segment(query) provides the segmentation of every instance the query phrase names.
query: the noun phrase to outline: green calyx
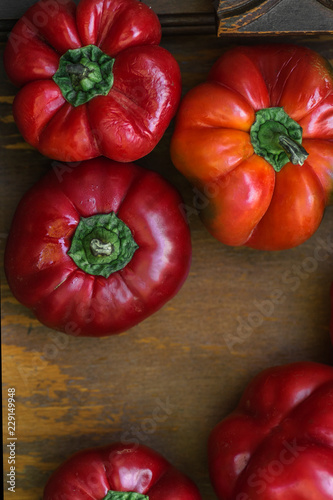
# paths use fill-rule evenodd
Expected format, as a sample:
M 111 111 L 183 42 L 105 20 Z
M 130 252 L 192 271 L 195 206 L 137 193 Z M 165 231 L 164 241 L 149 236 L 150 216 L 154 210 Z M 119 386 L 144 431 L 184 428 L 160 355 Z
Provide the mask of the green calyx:
M 107 214 L 99 214 L 86 218 L 81 218 L 74 234 L 68 254 L 71 257 L 78 267 L 88 274 L 95 275 L 99 275 L 107 278 L 113 273 L 122 269 L 129 263 L 138 247 L 128 226 L 116 216 L 114 212 Z
M 106 54 L 94 45 L 89 45 L 84 47 L 69 50 L 61 56 L 57 72 L 54 74 L 53 79 L 60 89 L 64 98 L 73 106 L 76 107 L 87 102 L 91 99 L 98 95 L 107 95 L 112 87 L 114 79 L 112 71 L 113 65 L 115 60 Z
M 126 492 L 114 491 L 110 490 L 107 494 L 102 500 L 149 500 L 149 497 L 145 495 L 139 493 L 133 492 Z
M 302 127 L 296 122 L 284 111 L 282 107 L 273 107 L 259 110 L 256 114 L 256 119 L 250 130 L 250 134 L 252 145 L 256 154 L 265 158 L 273 167 L 276 172 L 280 171 L 286 163 L 290 162 L 294 164 L 302 165 L 307 158 L 308 154 L 302 145 Z

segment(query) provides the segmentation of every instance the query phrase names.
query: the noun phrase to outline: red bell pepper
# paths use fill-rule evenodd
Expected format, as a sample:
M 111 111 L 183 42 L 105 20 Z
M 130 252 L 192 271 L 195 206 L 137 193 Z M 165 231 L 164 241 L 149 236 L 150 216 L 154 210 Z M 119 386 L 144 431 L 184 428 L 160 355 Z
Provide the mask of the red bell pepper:
M 197 487 L 188 477 L 179 471 L 157 452 L 143 445 L 114 443 L 110 445 L 98 448 L 84 450 L 76 453 L 61 465 L 52 475 L 46 485 L 44 492 L 43 500 L 86 500 L 90 499 L 101 500 L 201 500 L 201 496 Z
M 79 161 L 103 155 L 117 161 L 126 162 L 133 161 L 149 153 L 161 138 L 178 107 L 181 91 L 181 78 L 178 64 L 171 54 L 159 45 L 161 37 L 161 28 L 157 15 L 147 5 L 136 0 L 81 0 L 77 6 L 72 0 L 40 0 L 29 9 L 13 28 L 4 52 L 4 62 L 7 73 L 12 82 L 22 88 L 15 97 L 13 108 L 14 119 L 24 139 L 48 157 L 62 161 Z
M 190 90 L 181 103 L 171 144 L 171 154 L 174 165 L 199 189 L 202 199 L 198 210 L 204 224 L 213 236 L 225 244 L 235 246 L 243 245 L 262 250 L 281 250 L 297 246 L 309 238 L 318 228 L 333 188 L 333 73 L 328 61 L 310 49 L 294 45 L 271 44 L 233 48 L 222 55 L 213 66 L 206 82 Z
M 211 432 L 208 445 L 210 477 L 218 498 L 224 500 L 332 500 L 333 496 L 333 368 L 319 363 L 299 362 L 266 369 L 255 377 L 245 390 L 236 409 L 219 423 Z
M 17 299 L 32 310 L 40 321 L 51 328 L 73 335 L 102 336 L 125 331 L 155 312 L 177 293 L 188 275 L 191 259 L 191 244 L 190 231 L 181 208 L 182 200 L 173 186 L 156 173 L 132 164 L 124 164 L 100 157 L 78 164 L 58 164 L 28 191 L 19 204 L 8 237 L 5 254 L 5 269 L 10 288 Z

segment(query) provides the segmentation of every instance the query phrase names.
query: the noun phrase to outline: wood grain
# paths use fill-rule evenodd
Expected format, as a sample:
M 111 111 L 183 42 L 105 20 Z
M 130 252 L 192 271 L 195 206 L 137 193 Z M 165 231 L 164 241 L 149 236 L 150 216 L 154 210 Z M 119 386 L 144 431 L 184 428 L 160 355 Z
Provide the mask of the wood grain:
M 286 34 L 299 33 L 333 33 L 333 5 L 332 0 L 304 0 L 300 1 L 288 0 L 216 0 L 215 4 L 218 20 L 218 24 L 217 33 L 219 37 L 229 33 L 282 33 Z
M 214 9 L 212 0 L 180 0 L 182 1 L 174 0 L 139 0 L 147 4 L 159 14 L 164 13 L 170 14 L 175 13 L 196 13 L 213 12 Z M 30 6 L 34 4 L 37 0 L 15 0 L 15 2 L 2 2 L 0 6 L 0 19 L 12 19 L 21 17 Z M 80 0 L 73 0 L 77 4 Z
M 199 34 L 212 34 L 216 33 L 216 17 L 213 2 L 212 0 L 181 0 L 180 2 L 176 0 L 142 0 L 154 10 L 159 17 L 164 35 L 185 34 L 190 34 L 194 33 Z M 36 0 L 17 0 L 10 3 L 6 2 L 0 3 L 0 40 L 5 41 L 8 31 L 10 31 L 16 22 Z M 80 0 L 74 0 L 77 4 Z
M 67 457 L 79 449 L 117 440 L 137 440 L 155 448 L 196 481 L 205 500 L 216 499 L 210 484 L 207 470 L 206 441 L 212 427 L 234 407 L 245 386 L 256 373 L 268 366 L 301 360 L 333 363 L 332 350 L 328 329 L 330 312 L 329 289 L 333 276 L 332 230 L 333 206 L 329 206 L 317 234 L 300 247 L 282 252 L 259 252 L 244 248 L 227 247 L 213 240 L 194 213 L 189 217 L 193 244 L 193 261 L 189 277 L 178 295 L 157 313 L 133 329 L 121 335 L 102 339 L 71 338 L 42 326 L 31 313 L 13 298 L 2 270 L 2 335 L 4 438 L 7 438 L 7 387 L 15 387 L 17 396 L 16 498 L 23 500 L 41 500 L 44 483 L 52 471 Z M 51 166 L 50 162 L 23 141 L 12 118 L 11 104 L 16 91 L 2 70 L 0 82 L 1 184 L 2 214 L 0 231 L 2 256 L 12 217 L 21 197 Z M 163 46 L 172 52 L 180 64 L 184 86 L 183 93 L 204 80 L 212 64 L 223 51 L 244 39 L 218 39 L 215 35 L 183 36 L 164 37 Z M 137 163 L 159 172 L 179 189 L 188 207 L 197 207 L 198 200 L 190 185 L 172 166 L 169 155 L 169 144 L 173 127 L 172 123 L 166 134 L 153 152 Z M 290 40 L 317 50 L 333 62 L 332 36 L 322 37 L 295 37 Z M 4 447 L 5 474 L 8 472 L 8 449 Z M 253 37 L 246 43 L 257 43 L 267 39 Z M 13 494 L 5 490 L 5 500 L 13 499 Z M 158 422 L 154 417 L 158 409 L 162 417 Z M 289 41 L 286 37 L 272 40 Z

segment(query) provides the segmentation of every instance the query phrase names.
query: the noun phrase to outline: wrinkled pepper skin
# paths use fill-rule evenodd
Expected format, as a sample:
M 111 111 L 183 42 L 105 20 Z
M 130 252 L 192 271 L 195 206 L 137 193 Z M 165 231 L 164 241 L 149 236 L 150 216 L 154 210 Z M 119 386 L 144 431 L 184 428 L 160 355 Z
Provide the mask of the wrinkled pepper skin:
M 16 123 L 25 140 L 46 156 L 57 160 L 69 162 L 85 160 L 102 155 L 120 162 L 131 162 L 149 153 L 160 140 L 178 107 L 181 93 L 181 77 L 178 64 L 172 55 L 159 45 L 161 37 L 161 27 L 157 16 L 147 5 L 135 0 L 81 0 L 77 6 L 72 0 L 40 0 L 29 9 L 13 28 L 4 52 L 4 63 L 7 74 L 13 83 L 21 88 L 14 99 L 13 114 Z M 95 95 L 88 102 L 75 106 L 65 98 L 60 84 L 52 80 L 59 68 L 60 57 L 72 50 L 91 45 L 114 59 L 112 73 L 114 78 L 112 87 L 106 95 Z M 81 85 L 88 84 L 88 90 L 96 84 L 96 74 L 92 71 L 93 79 Z M 77 65 L 71 74 L 75 79 L 79 70 Z M 92 67 L 83 70 L 89 73 Z M 110 67 L 106 73 L 110 76 Z
M 188 274 L 191 261 L 191 237 L 187 222 L 180 208 L 182 200 L 175 188 L 158 174 L 131 163 L 123 164 L 102 157 L 77 164 L 55 163 L 52 169 L 24 195 L 17 208 L 8 237 L 5 253 L 5 269 L 9 285 L 16 299 L 32 310 L 40 322 L 51 328 L 76 336 L 103 336 L 125 331 L 146 318 L 159 309 L 179 291 Z M 129 229 L 129 233 L 135 244 L 134 253 L 127 263 L 123 264 L 107 277 L 102 275 L 108 264 L 99 265 L 100 258 L 111 259 L 111 264 L 118 261 L 118 257 L 112 261 L 115 249 L 123 240 L 107 242 L 105 234 L 117 239 L 117 230 L 109 232 L 103 227 L 96 226 L 100 233 L 101 246 L 105 242 L 106 254 L 93 256 L 86 245 L 98 242 L 99 235 L 88 234 L 84 239 L 85 248 L 82 264 L 78 265 L 68 253 L 73 247 L 74 238 L 82 221 L 86 221 L 89 226 L 97 214 L 115 215 Z M 87 254 L 94 261 L 88 271 L 81 266 L 87 266 Z
M 217 497 L 221 500 L 333 500 L 333 368 L 322 364 L 307 362 L 297 362 L 282 366 L 269 368 L 258 374 L 250 383 L 244 392 L 236 409 L 219 423 L 211 432 L 208 447 L 210 475 Z
M 62 464 L 53 474 L 47 483 L 44 491 L 43 500 L 85 500 L 93 498 L 97 500 L 110 500 L 114 498 L 128 500 L 132 498 L 122 494 L 119 492 L 128 492 L 139 493 L 138 497 L 133 495 L 133 500 L 202 500 L 198 489 L 191 479 L 179 471 L 157 452 L 146 446 L 140 445 L 115 443 L 103 447 L 79 451 Z M 112 492 L 118 492 L 118 496 L 113 497 Z
M 333 187 L 333 72 L 328 62 L 314 51 L 297 45 L 271 44 L 233 48 L 227 51 L 215 62 L 205 82 L 190 90 L 181 102 L 171 143 L 171 157 L 175 166 L 201 193 L 203 200 L 198 209 L 202 221 L 212 235 L 224 244 L 232 246 L 246 246 L 262 250 L 282 250 L 298 246 L 312 236 L 320 224 Z M 255 148 L 251 133 L 261 112 L 274 109 L 281 109 L 299 129 L 301 144 L 308 156 L 298 158 L 299 163 L 292 163 L 281 144 L 276 149 L 274 137 L 269 151 L 286 156 L 286 162 L 279 171 Z

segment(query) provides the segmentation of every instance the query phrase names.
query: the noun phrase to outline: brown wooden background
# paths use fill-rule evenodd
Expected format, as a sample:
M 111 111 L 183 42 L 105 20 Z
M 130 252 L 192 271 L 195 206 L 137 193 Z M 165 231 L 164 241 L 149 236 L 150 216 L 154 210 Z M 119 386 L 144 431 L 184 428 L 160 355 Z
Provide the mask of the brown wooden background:
M 215 496 L 209 482 L 207 470 L 206 443 L 211 428 L 234 407 L 245 386 L 257 372 L 271 365 L 303 360 L 331 363 L 333 358 L 328 329 L 330 312 L 329 289 L 333 276 L 333 259 L 332 240 L 333 206 L 329 206 L 317 234 L 298 248 L 281 252 L 263 252 L 223 246 L 212 238 L 195 215 L 190 218 L 193 243 L 193 260 L 190 275 L 178 295 L 161 310 L 127 333 L 103 339 L 73 338 L 54 332 L 38 323 L 31 313 L 13 298 L 2 272 L 2 356 L 4 445 L 7 437 L 7 389 L 14 386 L 17 396 L 16 421 L 16 498 L 20 500 L 40 500 L 46 480 L 55 467 L 76 450 L 116 440 L 137 440 L 155 448 L 196 481 L 205 500 L 213 500 Z M 1 134 L 1 258 L 15 208 L 23 193 L 51 167 L 51 162 L 24 142 L 12 120 L 11 105 L 15 91 L 1 68 L 0 114 Z M 161 44 L 174 54 L 182 71 L 184 92 L 204 79 L 211 65 L 222 52 L 235 43 L 260 43 L 287 41 L 303 44 L 320 52 L 333 63 L 332 37 L 328 36 L 227 38 L 217 39 L 215 34 L 192 34 L 164 36 Z M 158 171 L 179 189 L 190 208 L 197 203 L 190 185 L 172 166 L 168 151 L 173 124 L 152 153 L 137 163 Z M 192 1 L 170 2 L 177 8 L 185 5 L 191 7 Z M 8 472 L 8 450 L 4 451 L 5 474 Z M 155 0 L 156 6 L 167 11 L 166 2 Z M 198 3 L 208 12 L 212 3 L 203 1 Z M 280 302 L 272 305 L 272 296 L 280 294 Z M 331 244 L 330 254 L 321 248 Z M 5 499 L 14 498 L 6 489 Z M 244 328 L 251 320 L 256 326 Z
M 280 33 L 284 32 L 295 33 L 328 33 L 333 34 L 333 0 L 327 0 L 215 0 L 216 9 L 218 20 L 218 34 L 222 36 L 229 32 L 250 33 L 262 32 L 269 33 Z

